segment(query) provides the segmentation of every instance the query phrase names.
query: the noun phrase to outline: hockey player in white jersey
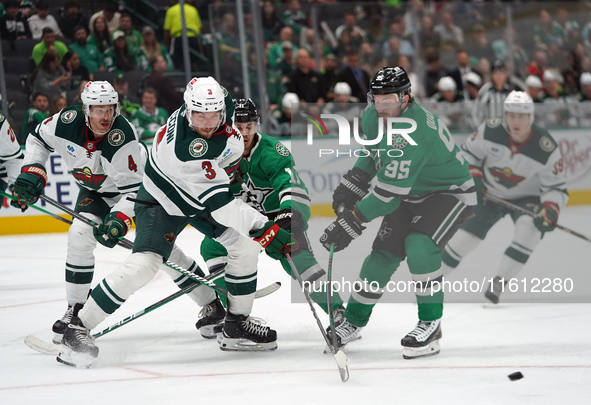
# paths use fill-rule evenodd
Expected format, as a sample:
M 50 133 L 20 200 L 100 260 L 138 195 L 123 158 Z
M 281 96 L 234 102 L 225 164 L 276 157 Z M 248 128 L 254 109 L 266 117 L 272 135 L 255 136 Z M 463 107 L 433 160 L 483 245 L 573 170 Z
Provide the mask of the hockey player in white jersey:
M 82 309 L 75 311 L 63 339 L 64 348 L 57 358 L 59 362 L 76 366 L 90 366 L 99 352 L 89 332 L 117 309 L 135 292 L 151 280 L 164 260 L 169 258 L 176 238 L 189 222 L 201 217 L 235 229 L 229 229 L 219 238 L 229 250 L 229 258 L 244 254 L 247 266 L 239 266 L 234 260 L 226 268 L 226 276 L 240 281 L 228 293 L 228 311 L 223 328 L 224 340 L 227 348 L 246 340 L 255 350 L 272 350 L 276 347 L 276 332 L 249 319 L 256 286 L 256 258 L 259 249 L 252 249 L 252 238 L 267 250 L 272 257 L 282 257 L 284 249 L 290 249 L 292 242 L 290 234 L 243 202 L 234 198 L 229 187 L 230 177 L 238 165 L 244 146 L 241 135 L 225 123 L 225 108 L 224 95 L 218 83 L 212 77 L 191 80 L 183 96 L 186 103 L 169 117 L 167 124 L 158 131 L 147 161 L 142 185 L 138 191 L 135 209 L 137 229 L 133 252 L 118 268 L 99 283 Z
M 18 175 L 22 164 L 24 155 L 22 152 L 16 135 L 5 116 L 0 113 L 0 190 L 5 191 L 9 185 L 13 183 Z M 18 206 L 18 204 L 11 204 L 12 205 Z M 2 207 L 2 203 L 0 203 L 0 208 Z
M 9 177 L 10 185 L 14 181 L 14 192 L 20 201 L 21 208 L 26 208 L 26 202 L 33 203 L 46 185 L 47 177 L 44 165 L 53 150 L 60 154 L 69 170 L 81 186 L 74 210 L 100 225 L 94 228 L 75 218 L 68 232 L 68 248 L 65 268 L 66 296 L 68 307 L 64 316 L 53 324 L 54 343 L 59 344 L 75 310 L 79 310 L 87 300 L 94 272 L 95 260 L 93 252 L 97 241 L 110 248 L 115 246 L 119 238 L 124 236 L 131 225 L 131 219 L 134 215 L 134 205 L 126 198 L 134 198 L 142 180 L 147 151 L 138 141 L 135 129 L 119 112 L 118 95 L 110 83 L 98 81 L 86 84 L 81 97 L 84 106 L 70 106 L 43 121 L 27 139 L 25 161 L 19 160 L 22 172 L 15 181 Z M 204 276 L 194 261 L 175 247 L 170 260 L 179 265 Z M 201 307 L 215 298 L 210 289 L 203 286 L 193 290 L 189 295 Z M 180 285 L 184 281 L 175 270 L 164 267 L 165 271 Z
M 547 131 L 533 124 L 534 116 L 534 103 L 526 92 L 512 91 L 504 102 L 503 118 L 492 118 L 480 125 L 462 147 L 466 159 L 478 188 L 478 204 L 473 218 L 468 219 L 442 252 L 442 268 L 445 275 L 458 266 L 462 259 L 482 241 L 491 227 L 506 214 L 510 214 L 515 224 L 512 241 L 502 257 L 498 272 L 484 295 L 493 303 L 498 303 L 503 284 L 508 283 L 523 267 L 544 233 L 553 230 L 561 210 L 568 200 L 562 157 L 555 141 Z M 508 209 L 486 200 L 483 191 L 538 213 L 533 218 Z

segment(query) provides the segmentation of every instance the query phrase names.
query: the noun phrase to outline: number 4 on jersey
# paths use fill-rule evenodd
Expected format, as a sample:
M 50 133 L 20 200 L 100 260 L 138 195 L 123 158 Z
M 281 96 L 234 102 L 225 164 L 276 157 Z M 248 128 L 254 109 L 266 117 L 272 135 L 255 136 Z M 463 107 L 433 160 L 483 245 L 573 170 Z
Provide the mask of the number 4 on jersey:
M 130 156 L 129 154 L 128 159 L 128 166 L 130 171 L 137 172 L 137 166 L 131 154 Z

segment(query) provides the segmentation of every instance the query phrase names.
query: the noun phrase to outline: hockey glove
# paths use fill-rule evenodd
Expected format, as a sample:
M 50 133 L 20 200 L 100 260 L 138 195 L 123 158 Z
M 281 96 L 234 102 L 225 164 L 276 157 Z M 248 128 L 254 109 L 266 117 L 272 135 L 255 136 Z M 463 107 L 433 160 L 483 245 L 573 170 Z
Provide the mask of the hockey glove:
M 548 232 L 553 231 L 558 218 L 559 212 L 559 208 L 555 203 L 549 202 L 544 202 L 536 208 L 537 213 L 533 219 L 535 227 L 542 232 Z
M 481 168 L 473 166 L 470 166 L 469 169 L 475 183 L 476 190 L 477 196 L 477 204 L 481 206 L 485 205 L 486 199 L 484 193 L 486 192 L 486 188 L 484 184 L 483 172 Z
M 11 189 L 13 189 L 13 185 L 12 185 L 9 187 L 11 191 L 12 190 L 12 196 L 16 199 L 11 199 L 10 201 L 10 205 L 15 208 L 20 209 L 21 209 L 22 212 L 24 212 L 28 209 L 28 205 L 22 205 L 20 204 L 16 195 L 14 191 Z
M 363 199 L 368 194 L 369 188 L 369 182 L 364 179 L 369 176 L 359 168 L 354 168 L 348 171 L 341 179 L 339 186 L 334 190 L 332 198 L 333 198 L 332 208 L 337 216 L 344 210 L 352 210 L 357 202 Z
M 297 241 L 293 240 L 290 233 L 279 226 L 279 225 L 272 221 L 267 221 L 264 227 L 258 231 L 251 232 L 251 235 L 255 241 L 259 243 L 265 249 L 267 254 L 272 258 L 278 260 L 284 257 L 284 253 L 290 253 L 297 250 Z
M 24 166 L 21 170 L 21 172 L 11 187 L 13 194 L 18 200 L 18 208 L 19 206 L 24 213 L 27 203 L 33 204 L 37 201 L 47 183 L 47 174 L 43 166 L 35 164 L 36 165 Z
M 303 221 L 302 215 L 297 211 L 290 209 L 284 209 L 279 211 L 277 215 L 274 219 L 275 223 L 281 228 L 291 232 L 293 230 L 302 229 L 302 225 Z
M 122 238 L 126 235 L 131 226 L 131 218 L 120 212 L 112 212 L 107 215 L 104 222 L 93 229 L 93 233 L 96 240 L 103 245 L 109 248 L 113 248 L 118 242 Z
M 299 249 L 299 244 L 297 241 L 303 236 L 302 231 L 303 218 L 301 214 L 297 211 L 289 209 L 282 209 L 277 215 L 274 219 L 275 223 L 281 228 L 286 230 L 290 232 L 295 242 L 292 246 L 297 246 Z M 299 251 L 292 248 L 292 256 L 295 256 Z
M 337 220 L 327 227 L 320 239 L 320 241 L 326 249 L 330 251 L 331 244 L 335 244 L 334 251 L 337 252 L 346 248 L 350 244 L 352 240 L 360 236 L 363 230 L 366 229 L 354 216 L 352 211 L 345 211 L 338 216 Z

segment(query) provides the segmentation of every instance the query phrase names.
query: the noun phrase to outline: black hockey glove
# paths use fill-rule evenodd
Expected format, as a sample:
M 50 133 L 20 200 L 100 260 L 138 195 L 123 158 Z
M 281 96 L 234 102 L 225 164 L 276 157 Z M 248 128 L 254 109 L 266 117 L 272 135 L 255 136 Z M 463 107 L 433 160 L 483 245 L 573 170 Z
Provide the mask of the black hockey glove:
M 290 209 L 283 209 L 275 216 L 274 220 L 277 225 L 286 230 L 291 232 L 293 230 L 302 230 L 303 216 L 297 211 Z
M 354 168 L 348 171 L 341 179 L 339 186 L 334 190 L 332 208 L 337 216 L 344 210 L 352 210 L 357 202 L 363 199 L 368 194 L 369 188 L 369 182 L 363 179 L 369 176 L 359 168 Z
M 366 227 L 362 226 L 352 213 L 354 212 L 349 210 L 341 213 L 334 222 L 327 227 L 320 239 L 320 241 L 326 249 L 330 251 L 331 244 L 335 244 L 334 251 L 337 252 L 346 248 L 350 244 L 352 240 L 360 236 L 362 232 Z
M 283 209 L 275 216 L 274 221 L 279 227 L 291 233 L 293 241 L 299 241 L 302 234 L 302 230 L 303 218 L 301 214 L 297 211 L 289 209 Z M 295 256 L 299 251 L 299 242 L 292 244 L 297 248 L 292 248 L 292 256 Z

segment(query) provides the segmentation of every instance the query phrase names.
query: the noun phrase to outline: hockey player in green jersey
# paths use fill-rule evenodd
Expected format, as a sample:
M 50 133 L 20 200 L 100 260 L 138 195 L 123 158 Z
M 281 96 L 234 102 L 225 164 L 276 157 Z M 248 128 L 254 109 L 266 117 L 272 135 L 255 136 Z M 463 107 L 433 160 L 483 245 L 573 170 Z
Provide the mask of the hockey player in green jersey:
M 493 225 L 508 213 L 516 225 L 511 243 L 505 251 L 497 274 L 485 293 L 486 298 L 496 304 L 504 284 L 508 283 L 523 267 L 544 233 L 554 229 L 560 211 L 566 204 L 568 196 L 564 174 L 564 164 L 557 144 L 548 132 L 534 124 L 534 102 L 526 92 L 512 91 L 504 102 L 503 117 L 490 119 L 481 124 L 462 147 L 478 189 L 478 205 L 475 210 L 475 216 L 467 221 L 451 240 L 442 254 L 442 268 L 445 275 L 457 267 L 463 258 L 483 240 Z M 485 199 L 483 190 L 492 195 L 509 201 L 524 208 L 538 212 L 534 218 L 508 209 Z
M 145 142 L 151 142 L 153 139 L 156 132 L 161 126 L 165 124 L 169 116 L 165 109 L 157 106 L 158 99 L 156 89 L 149 87 L 144 89 L 142 96 L 142 106 L 132 114 L 130 120 L 136 128 L 141 140 Z
M 137 230 L 132 254 L 95 288 L 83 308 L 73 315 L 62 342 L 65 347 L 58 356 L 58 361 L 70 365 L 90 367 L 99 350 L 89 332 L 116 310 L 136 291 L 148 283 L 155 275 L 164 260 L 170 257 L 176 238 L 189 223 L 201 218 L 228 227 L 218 239 L 228 248 L 230 258 L 244 258 L 244 264 L 230 259 L 225 274 L 236 281 L 228 282 L 228 311 L 224 324 L 222 349 L 249 345 L 251 350 L 272 350 L 276 348 L 276 332 L 249 319 L 256 287 L 256 260 L 259 252 L 251 246 L 258 241 L 272 256 L 279 257 L 292 246 L 291 235 L 258 212 L 233 196 L 229 187 L 230 179 L 240 160 L 244 147 L 241 135 L 225 123 L 225 105 L 223 92 L 217 81 L 210 77 L 190 80 L 184 94 L 185 104 L 172 114 L 165 125 L 158 132 L 146 164 L 142 184 L 138 192 L 135 208 Z
M 385 135 L 373 155 L 359 158 L 351 171 L 345 174 L 333 195 L 333 208 L 338 217 L 325 231 L 320 240 L 328 250 L 333 243 L 337 252 L 345 248 L 366 229 L 362 224 L 383 216 L 381 227 L 370 253 L 365 260 L 358 278 L 363 287 L 354 289 L 347 305 L 344 322 L 328 330 L 331 337 L 335 332 L 338 345 L 342 346 L 359 337 L 360 330 L 368 323 L 373 307 L 384 292 L 370 291 L 369 284 L 376 281 L 383 289 L 402 261 L 406 258 L 416 289 L 419 321 L 414 329 L 402 339 L 403 357 L 408 359 L 438 354 L 443 306 L 443 292 L 439 289 L 432 291 L 433 284 L 442 281 L 440 251 L 461 225 L 471 214 L 476 203 L 475 187 L 466 162 L 442 121 L 415 103 L 412 96 L 408 77 L 404 69 L 384 67 L 378 71 L 370 84 L 369 104 L 362 116 L 362 129 L 368 139 L 375 139 L 382 132 L 380 127 L 390 117 L 403 117 L 416 124 L 416 129 L 409 134 L 415 145 L 400 134 L 394 136 L 390 145 Z M 368 192 L 370 180 L 375 177 L 377 181 L 373 192 Z M 408 128 L 408 124 L 397 124 L 399 128 Z
M 238 169 L 241 174 L 242 180 L 248 189 L 250 196 L 243 190 L 240 179 L 230 185 L 231 193 L 256 209 L 260 209 L 270 220 L 274 220 L 280 227 L 290 230 L 298 243 L 299 252 L 293 256 L 294 264 L 301 274 L 304 281 L 321 283 L 326 280 L 326 273 L 314 257 L 309 245 L 306 233 L 310 216 L 310 199 L 305 185 L 298 175 L 292 155 L 283 144 L 260 132 L 260 117 L 254 102 L 250 99 L 234 100 L 235 111 L 234 122 L 244 139 L 244 154 Z M 211 273 L 227 266 L 227 250 L 215 240 L 205 238 L 201 246 L 201 253 Z M 213 328 L 209 328 L 211 315 L 216 309 L 204 307 L 204 316 L 196 325 L 205 338 L 214 338 Z M 327 313 L 326 292 L 312 292 L 311 296 Z M 290 266 L 286 258 L 282 258 L 281 263 L 286 272 L 293 277 Z M 343 304 L 338 294 L 333 297 L 333 311 Z M 225 288 L 225 283 L 223 278 L 218 278 L 215 283 Z M 336 315 L 342 317 L 342 310 Z M 250 201 L 253 197 L 257 201 Z

